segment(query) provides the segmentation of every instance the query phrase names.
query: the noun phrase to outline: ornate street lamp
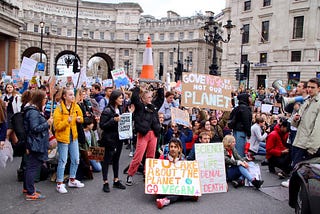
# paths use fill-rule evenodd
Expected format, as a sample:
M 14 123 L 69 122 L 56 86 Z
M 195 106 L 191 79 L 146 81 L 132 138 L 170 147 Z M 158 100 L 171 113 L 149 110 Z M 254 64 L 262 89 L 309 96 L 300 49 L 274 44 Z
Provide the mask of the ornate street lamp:
M 221 35 L 219 34 L 218 29 L 219 28 L 218 24 L 214 19 L 213 13 L 210 14 L 212 14 L 205 23 L 205 26 L 203 26 L 204 31 L 205 41 L 208 43 L 213 44 L 213 52 L 212 63 L 209 67 L 210 71 L 209 74 L 212 75 L 218 75 L 218 71 L 217 58 L 216 51 L 217 53 L 217 43 L 221 41 L 222 42 L 227 43 L 230 41 L 231 29 L 236 25 L 232 25 L 232 21 L 228 20 L 226 25 L 222 26 L 227 29 L 227 39 L 223 39 Z
M 42 70 L 43 72 L 44 68 L 44 67 L 42 63 L 42 59 L 43 47 L 43 31 L 45 23 L 42 21 L 40 23 L 41 34 L 40 47 L 41 51 L 40 49 L 40 62 L 41 66 L 38 67 L 38 70 Z

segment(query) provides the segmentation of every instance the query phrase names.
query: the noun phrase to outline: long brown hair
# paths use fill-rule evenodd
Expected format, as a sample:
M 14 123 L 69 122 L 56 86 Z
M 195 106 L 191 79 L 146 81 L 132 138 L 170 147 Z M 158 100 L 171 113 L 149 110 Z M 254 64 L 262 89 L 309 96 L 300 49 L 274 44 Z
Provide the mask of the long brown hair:
M 33 91 L 31 100 L 31 104 L 35 105 L 37 107 L 39 111 L 42 111 L 43 103 L 43 101 L 46 97 L 46 92 L 42 90 L 36 90 L 34 91 Z
M 6 107 L 5 103 L 1 98 L 0 101 L 0 123 L 2 123 L 6 122 Z
M 7 83 L 4 90 L 7 95 L 7 86 L 10 85 L 13 87 L 12 96 L 14 96 L 18 94 L 18 92 L 16 90 L 14 85 L 12 84 L 14 83 Z

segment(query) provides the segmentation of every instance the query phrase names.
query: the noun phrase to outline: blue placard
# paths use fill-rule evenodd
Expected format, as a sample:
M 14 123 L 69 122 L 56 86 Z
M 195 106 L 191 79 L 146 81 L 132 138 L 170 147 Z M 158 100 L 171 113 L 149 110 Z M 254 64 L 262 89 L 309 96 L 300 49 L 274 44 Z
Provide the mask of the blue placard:
M 38 71 L 44 71 L 45 65 L 43 62 L 38 62 L 37 67 Z

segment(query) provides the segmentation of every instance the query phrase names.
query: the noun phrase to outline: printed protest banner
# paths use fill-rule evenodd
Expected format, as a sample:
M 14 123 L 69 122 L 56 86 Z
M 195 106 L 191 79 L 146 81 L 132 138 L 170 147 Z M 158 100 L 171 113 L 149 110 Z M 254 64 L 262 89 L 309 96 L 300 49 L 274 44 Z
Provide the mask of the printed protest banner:
M 127 139 L 131 139 L 132 137 L 132 113 L 124 113 L 120 115 L 120 120 L 118 125 L 119 139 L 122 140 Z
M 205 194 L 210 193 L 214 193 L 227 192 L 227 187 L 225 167 L 224 154 L 224 149 L 222 143 L 209 143 L 204 144 L 200 143 L 195 145 L 195 149 L 196 159 L 199 163 L 200 173 L 200 178 L 202 189 L 202 193 Z
M 31 80 L 34 75 L 35 70 L 38 62 L 37 61 L 30 58 L 24 57 L 23 56 L 23 60 L 19 71 L 19 76 L 28 80 Z
M 201 74 L 193 73 L 183 73 L 182 91 L 182 95 L 181 104 L 183 106 L 195 107 L 204 108 L 209 108 L 218 110 L 229 111 L 232 109 L 231 98 L 232 84 L 231 80 L 217 76 Z
M 262 104 L 261 107 L 261 112 L 264 113 L 271 114 L 272 109 L 273 105 L 269 104 Z
M 113 87 L 113 79 L 106 79 L 102 81 L 102 86 L 106 88 L 107 87 Z
M 105 148 L 103 147 L 89 147 L 88 155 L 88 159 L 91 160 L 103 161 L 104 159 Z
M 125 86 L 129 84 L 130 81 L 129 80 L 125 72 L 124 68 L 119 68 L 121 69 L 116 69 L 111 71 L 111 74 L 114 81 L 114 83 L 116 87 L 116 88 L 120 88 L 121 86 Z
M 171 110 L 171 114 L 172 122 L 175 123 L 183 125 L 188 127 L 190 126 L 189 117 L 189 113 L 186 111 L 184 111 L 178 108 L 173 108 L 173 107 L 169 110 Z
M 168 161 L 170 160 L 150 159 L 146 159 L 146 163 L 145 194 L 154 194 L 177 195 L 181 195 L 200 196 L 201 194 L 200 178 L 199 173 L 199 166 L 198 161 L 179 161 L 175 163 Z

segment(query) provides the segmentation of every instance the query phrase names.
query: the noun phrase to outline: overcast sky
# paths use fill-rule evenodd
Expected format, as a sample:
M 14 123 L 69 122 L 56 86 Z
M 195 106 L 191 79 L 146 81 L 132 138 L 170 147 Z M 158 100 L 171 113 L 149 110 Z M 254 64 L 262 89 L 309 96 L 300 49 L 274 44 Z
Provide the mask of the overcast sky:
M 132 1 L 126 0 L 83 0 L 85 1 L 102 2 L 109 3 L 130 2 L 134 2 L 139 3 L 143 10 L 144 11 L 143 15 L 152 15 L 157 18 L 166 17 L 166 13 L 169 9 L 177 13 L 181 16 L 190 16 L 195 15 L 196 12 L 202 12 L 203 14 L 207 11 L 212 11 L 216 14 L 220 13 L 225 7 L 225 0 L 130 0 Z

